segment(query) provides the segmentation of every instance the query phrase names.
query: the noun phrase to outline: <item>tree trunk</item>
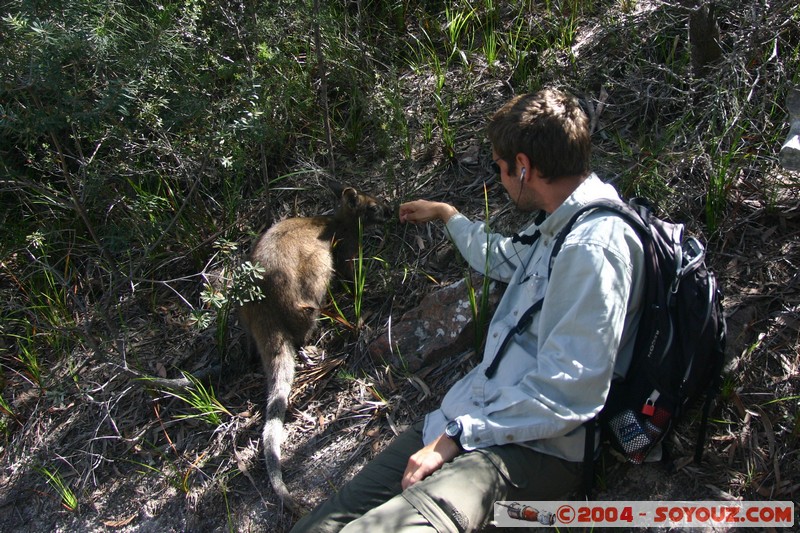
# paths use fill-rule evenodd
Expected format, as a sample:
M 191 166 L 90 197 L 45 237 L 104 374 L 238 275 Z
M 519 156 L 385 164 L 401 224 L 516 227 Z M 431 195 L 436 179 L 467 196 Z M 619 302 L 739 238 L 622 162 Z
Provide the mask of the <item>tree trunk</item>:
M 719 45 L 719 39 L 720 35 L 714 12 L 716 7 L 712 1 L 703 4 L 689 14 L 689 36 L 691 55 L 691 61 L 695 77 L 699 78 L 705 75 L 708 66 L 718 60 L 722 56 L 722 51 Z

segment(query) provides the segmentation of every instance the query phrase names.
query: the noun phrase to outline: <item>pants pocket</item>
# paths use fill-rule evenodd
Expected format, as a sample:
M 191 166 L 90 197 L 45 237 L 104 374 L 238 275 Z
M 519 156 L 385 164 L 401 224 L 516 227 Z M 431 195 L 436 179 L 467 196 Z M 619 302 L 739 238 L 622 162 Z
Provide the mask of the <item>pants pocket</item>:
M 568 494 L 580 486 L 583 468 L 581 463 L 567 461 L 518 445 L 493 446 L 476 452 L 484 454 L 494 465 L 512 488 L 514 493 L 518 493 L 531 500 L 552 500 Z

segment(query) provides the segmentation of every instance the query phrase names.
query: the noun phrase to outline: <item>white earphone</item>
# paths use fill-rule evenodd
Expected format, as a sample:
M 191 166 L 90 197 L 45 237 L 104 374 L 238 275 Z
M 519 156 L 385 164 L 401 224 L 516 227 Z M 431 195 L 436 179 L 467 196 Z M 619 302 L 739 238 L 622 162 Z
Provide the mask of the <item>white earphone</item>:
M 520 182 L 522 182 L 525 176 L 526 172 L 526 168 L 524 167 L 523 167 L 520 174 Z

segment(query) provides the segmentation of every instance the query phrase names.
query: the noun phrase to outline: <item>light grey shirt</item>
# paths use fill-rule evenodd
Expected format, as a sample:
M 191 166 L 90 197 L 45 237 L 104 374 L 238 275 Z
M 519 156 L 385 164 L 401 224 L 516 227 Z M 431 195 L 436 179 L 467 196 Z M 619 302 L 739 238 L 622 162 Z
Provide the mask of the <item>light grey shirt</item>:
M 592 174 L 539 226 L 533 223 L 521 233 L 531 235 L 538 229 L 542 236 L 532 245 L 513 243 L 511 238 L 487 232 L 483 222 L 472 222 L 458 213 L 447 222 L 447 230 L 462 255 L 479 273 L 488 270 L 489 277 L 509 284 L 490 323 L 482 361 L 448 391 L 439 409 L 427 415 L 423 434 L 426 445 L 443 433 L 447 421 L 458 418 L 463 427 L 462 445 L 467 450 L 511 443 L 521 444 L 570 461 L 582 461 L 584 449 L 583 423 L 598 414 L 605 402 L 614 370 L 623 376 L 630 361 L 639 317 L 644 278 L 644 255 L 640 239 L 628 224 L 611 212 L 591 212 L 579 219 L 565 240 L 548 279 L 548 266 L 554 241 L 561 228 L 580 207 L 598 198 L 620 199 L 614 188 Z M 508 331 L 516 326 L 520 315 L 542 297 L 544 304 L 525 331 L 512 337 L 492 378 L 485 375 Z

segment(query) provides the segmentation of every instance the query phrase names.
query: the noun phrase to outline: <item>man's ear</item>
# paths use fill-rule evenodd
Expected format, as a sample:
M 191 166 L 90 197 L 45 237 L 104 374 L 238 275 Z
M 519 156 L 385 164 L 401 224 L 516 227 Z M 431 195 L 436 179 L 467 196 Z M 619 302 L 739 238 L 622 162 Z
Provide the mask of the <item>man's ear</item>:
M 535 169 L 531 166 L 531 162 L 528 156 L 524 153 L 520 152 L 515 156 L 515 160 L 518 178 L 522 174 L 522 170 L 525 169 L 525 173 L 522 181 L 527 181 L 533 177 L 535 173 L 534 171 Z

